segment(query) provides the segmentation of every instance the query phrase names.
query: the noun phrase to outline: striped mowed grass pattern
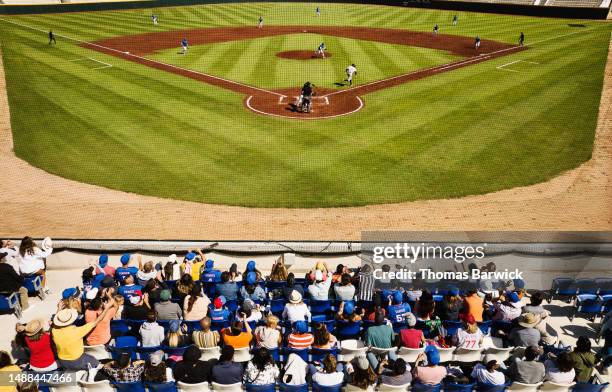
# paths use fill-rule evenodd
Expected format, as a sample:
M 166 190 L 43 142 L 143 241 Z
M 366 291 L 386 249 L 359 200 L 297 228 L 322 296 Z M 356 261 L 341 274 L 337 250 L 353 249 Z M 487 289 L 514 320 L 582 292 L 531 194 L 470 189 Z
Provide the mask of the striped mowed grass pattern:
M 536 42 L 530 50 L 363 96 L 365 107 L 352 116 L 328 120 L 305 122 L 260 116 L 243 108 L 243 95 L 84 49 L 60 37 L 56 47 L 48 47 L 44 33 L 0 21 L 0 36 L 7 80 L 16 155 L 52 173 L 80 181 L 143 194 L 203 202 L 261 207 L 329 207 L 453 197 L 490 192 L 544 181 L 587 160 L 591 154 L 611 25 L 602 22 L 581 21 L 586 27 L 581 29 L 567 26 L 576 21 L 459 12 L 459 26 L 451 27 L 453 12 L 358 5 L 322 4 L 322 17 L 314 17 L 315 4 L 243 3 L 205 6 L 11 17 L 11 21 L 87 41 L 144 32 L 255 24 L 260 13 L 268 24 L 298 24 L 384 27 L 428 31 L 438 22 L 442 32 L 514 43 L 523 30 L 529 43 Z M 519 72 L 505 72 L 495 67 L 520 59 L 539 64 L 522 65 Z M 114 65 L 110 69 L 92 70 L 92 63 L 70 60 L 89 57 Z M 160 25 L 152 26 L 149 15 L 157 13 Z M 282 85 L 274 78 L 266 83 Z

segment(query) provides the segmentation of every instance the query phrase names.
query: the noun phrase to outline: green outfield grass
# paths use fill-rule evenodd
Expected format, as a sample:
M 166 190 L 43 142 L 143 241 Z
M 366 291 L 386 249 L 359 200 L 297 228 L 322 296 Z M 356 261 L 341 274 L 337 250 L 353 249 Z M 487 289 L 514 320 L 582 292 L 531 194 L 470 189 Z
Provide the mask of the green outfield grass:
M 348 206 L 472 195 L 543 182 L 590 159 L 611 29 L 610 23 L 470 13 L 459 13 L 459 26 L 451 27 L 453 12 L 360 5 L 322 4 L 322 17 L 314 16 L 314 3 L 244 3 L 113 12 L 98 12 L 0 17 L 43 30 L 37 31 L 0 21 L 0 42 L 2 46 L 16 154 L 39 168 L 71 179 L 142 194 L 211 203 L 264 207 L 317 207 Z M 60 37 L 56 47 L 47 46 L 46 31 L 51 28 L 58 34 L 86 41 L 145 32 L 219 26 L 255 25 L 259 14 L 265 15 L 267 24 L 355 25 L 429 31 L 438 22 L 441 32 L 513 43 L 524 30 L 528 43 L 536 43 L 528 50 L 363 96 L 365 107 L 356 114 L 335 119 L 304 122 L 261 116 L 244 109 L 242 95 L 83 48 Z M 197 56 L 201 66 L 211 66 L 227 75 L 238 75 L 253 83 L 284 86 L 281 76 L 270 78 L 268 66 L 262 68 L 261 76 L 236 74 L 235 64 L 251 63 L 255 50 L 231 54 L 235 61 Z M 362 50 L 363 64 L 371 64 L 383 72 L 397 72 L 375 51 Z M 160 24 L 154 28 L 149 20 L 151 12 L 158 13 Z M 500 70 L 496 67 L 518 60 L 530 61 L 513 64 Z M 113 66 L 96 70 L 101 64 L 87 57 Z M 584 23 L 584 28 L 570 27 L 570 23 Z M 268 55 L 260 57 L 264 63 L 272 61 Z M 413 67 L 395 59 L 399 66 Z
M 420 69 L 447 63 L 462 58 L 444 51 L 346 38 L 307 33 L 282 35 L 270 37 L 194 46 L 190 47 L 188 55 L 184 56 L 178 53 L 176 48 L 160 51 L 148 57 L 167 63 L 264 88 L 273 88 L 301 86 L 305 81 L 310 81 L 320 87 L 335 88 L 346 78 L 345 67 L 353 63 L 358 65 L 359 83 L 365 83 L 382 79 Z M 325 43 L 331 56 L 327 58 L 304 61 L 277 57 L 276 53 L 295 50 L 315 50 L 321 42 Z

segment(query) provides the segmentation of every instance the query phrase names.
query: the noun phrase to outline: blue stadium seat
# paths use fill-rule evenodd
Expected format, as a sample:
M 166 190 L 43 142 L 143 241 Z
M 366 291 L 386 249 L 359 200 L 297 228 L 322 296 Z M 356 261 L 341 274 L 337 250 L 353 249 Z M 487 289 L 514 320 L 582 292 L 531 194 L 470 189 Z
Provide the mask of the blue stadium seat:
M 342 390 L 342 384 L 338 384 L 333 386 L 323 386 L 316 383 L 312 383 L 312 392 L 341 392 Z
M 280 362 L 280 349 L 278 348 L 274 348 L 276 349 L 268 349 L 268 351 L 273 359 L 276 363 Z
M 578 295 L 583 294 L 597 294 L 600 288 L 596 286 L 596 282 L 595 279 L 577 279 L 574 284 L 576 288 L 577 292 Z
M 551 290 L 550 295 L 550 301 L 552 301 L 555 296 L 562 296 L 566 297 L 569 296 L 573 297 L 576 293 L 576 288 L 574 285 L 574 279 L 570 278 L 555 278 L 552 282 Z
M 361 322 L 357 322 L 337 321 L 335 325 L 335 329 L 336 335 L 339 340 L 354 339 L 358 339 L 361 331 Z
M 112 358 L 116 360 L 120 357 L 122 353 L 129 353 L 132 360 L 137 360 L 137 355 L 136 351 L 138 347 L 138 339 L 134 336 L 126 335 L 124 336 L 119 336 L 115 338 L 115 346 L 108 346 Z
M 177 387 L 174 381 L 170 382 L 160 383 L 145 382 L 144 384 L 148 392 L 177 392 Z
M 328 313 L 332 311 L 332 301 L 328 300 L 321 301 L 315 300 L 311 300 L 310 303 L 310 310 L 311 314 L 315 315 L 324 314 Z
M 165 346 L 164 345 L 163 350 L 167 355 L 168 356 L 183 356 L 184 353 L 188 346 L 176 347 L 171 347 Z
M 508 383 L 501 385 L 495 385 L 480 383 L 479 382 L 476 386 L 476 391 L 479 392 L 504 392 L 511 384 L 512 383 Z
M 265 286 L 268 292 L 286 287 L 287 283 L 286 281 L 267 281 L 265 284 Z
M 167 280 L 163 281 L 163 283 L 168 289 L 173 290 L 176 285 L 177 281 L 178 280 Z
M 112 384 L 115 389 L 120 392 L 145 392 L 145 388 L 143 383 L 139 382 L 131 382 L 127 383 L 117 382 L 113 382 Z
M 601 314 L 604 315 L 611 311 L 612 311 L 612 294 L 601 295 L 602 306 L 602 310 Z
M 183 321 L 183 324 L 185 324 L 187 328 L 188 334 L 190 334 L 194 331 L 201 331 L 202 329 L 200 323 L 200 321 Z
M 582 314 L 587 316 L 587 317 L 595 319 L 597 315 L 601 314 L 603 307 L 603 302 L 601 298 L 594 294 L 582 294 L 576 296 L 576 306 L 571 316 L 570 317 L 570 321 L 574 319 L 577 314 Z
M 238 308 L 238 301 L 236 300 L 227 300 L 225 306 L 231 313 L 235 313 Z
M 134 349 L 135 352 L 139 360 L 148 360 L 150 354 L 154 352 L 159 350 L 163 350 L 163 346 L 145 347 L 141 347 L 139 346 Z
M 442 389 L 446 392 L 470 392 L 474 389 L 476 384 L 474 383 L 465 384 L 449 383 L 444 383 Z
M 278 383 L 279 391 L 280 392 L 308 392 L 309 388 L 308 384 L 295 385 L 291 385 L 280 382 Z
M 120 336 L 127 334 L 130 330 L 130 326 L 127 320 L 121 319 L 117 319 L 119 320 L 111 320 L 110 324 L 111 332 L 111 336 L 115 337 Z
M 331 354 L 337 358 L 339 350 L 334 348 L 335 349 L 328 349 L 312 348 L 310 351 L 310 360 L 313 362 L 317 361 L 320 362 L 329 354 Z
M 508 321 L 497 320 L 493 320 L 491 326 L 491 335 L 493 336 L 497 336 L 498 331 L 502 331 L 508 334 L 509 334 L 512 328 L 512 322 Z
M 455 336 L 460 328 L 462 328 L 463 324 L 461 321 L 450 321 L 446 320 L 442 322 L 442 324 L 446 331 L 447 336 Z
M 491 334 L 490 333 L 492 321 L 490 320 L 486 320 L 488 321 L 479 322 L 478 325 L 479 329 L 481 330 L 483 334 L 487 335 Z
M 572 389 L 573 392 L 601 392 L 603 391 L 608 387 L 609 383 L 599 384 L 593 384 L 589 383 L 577 382 Z
M 279 317 L 282 315 L 286 302 L 284 299 L 274 299 L 276 300 L 271 300 L 269 304 L 270 306 L 270 312 Z
M 28 294 L 32 296 L 33 295 L 40 295 L 44 300 L 45 295 L 42 288 L 42 276 L 37 275 L 35 276 L 29 276 L 24 278 L 23 286 L 28 290 Z
M 612 294 L 612 279 L 608 278 L 599 278 L 594 280 L 596 285 L 599 289 L 598 294 L 602 296 Z
M 440 384 L 432 385 L 415 382 L 411 388 L 411 392 L 440 392 L 442 388 L 442 384 Z
M 275 392 L 276 386 L 276 384 L 257 385 L 253 384 L 245 384 L 244 387 L 245 385 L 246 392 Z
M 115 347 L 119 348 L 130 347 L 134 347 L 138 346 L 138 339 L 134 336 L 120 336 L 116 338 L 115 339 Z
M 283 349 L 283 357 L 285 361 L 286 361 L 289 355 L 293 353 L 297 355 L 301 358 L 306 362 L 309 362 L 309 350 L 307 349 L 297 349 L 286 347 L 284 348 Z
M 21 318 L 22 310 L 20 305 L 19 294 L 17 293 L 13 293 L 9 294 L 0 294 L 0 313 L 14 313 L 17 318 Z
M 443 300 L 444 296 L 439 294 L 434 294 L 436 295 L 433 295 L 434 302 L 441 302 Z

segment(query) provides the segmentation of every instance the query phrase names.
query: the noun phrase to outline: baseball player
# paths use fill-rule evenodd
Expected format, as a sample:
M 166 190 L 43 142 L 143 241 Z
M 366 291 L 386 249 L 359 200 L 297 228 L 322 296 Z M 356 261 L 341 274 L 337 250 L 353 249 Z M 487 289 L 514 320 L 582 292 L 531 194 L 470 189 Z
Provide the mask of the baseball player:
M 523 46 L 524 45 L 525 37 L 524 33 L 522 32 L 520 33 L 519 42 L 519 46 Z
M 322 42 L 318 47 L 316 51 L 315 50 L 315 54 L 322 57 L 323 58 L 325 58 L 325 53 L 326 47 L 324 43 Z
M 454 27 L 455 26 L 458 24 L 458 15 L 455 14 L 453 17 L 452 23 Z
M 50 30 L 48 35 L 49 39 L 49 45 L 53 44 L 57 44 L 56 39 L 54 33 Z
M 301 90 L 300 96 L 298 98 L 295 104 L 298 110 L 304 111 L 303 110 L 303 104 L 306 104 L 306 106 L 310 106 L 312 99 L 313 94 L 314 96 L 314 88 L 313 90 L 314 85 L 307 81 L 303 86 Z
M 188 42 L 186 38 L 183 38 L 183 40 L 181 42 L 182 51 L 181 54 L 186 54 L 189 48 L 189 46 Z
M 475 39 L 475 49 L 477 49 L 478 50 L 481 44 L 481 40 L 479 36 L 476 36 Z
M 262 28 L 264 23 L 264 19 L 263 16 L 260 16 L 258 20 L 258 28 Z
M 349 84 L 349 86 L 352 86 L 353 77 L 357 74 L 357 69 L 355 65 L 356 64 L 351 64 L 351 65 L 347 67 L 345 71 L 347 76 L 347 79 L 345 79 Z
M 437 35 L 439 31 L 439 27 L 438 24 L 435 24 L 434 28 L 433 29 L 433 34 L 436 35 Z
M 315 12 L 317 17 L 319 17 L 321 13 L 320 11 L 320 7 L 318 6 L 317 5 Z
M 157 15 L 153 14 L 152 13 L 151 17 L 153 24 L 156 25 L 158 24 L 158 19 Z

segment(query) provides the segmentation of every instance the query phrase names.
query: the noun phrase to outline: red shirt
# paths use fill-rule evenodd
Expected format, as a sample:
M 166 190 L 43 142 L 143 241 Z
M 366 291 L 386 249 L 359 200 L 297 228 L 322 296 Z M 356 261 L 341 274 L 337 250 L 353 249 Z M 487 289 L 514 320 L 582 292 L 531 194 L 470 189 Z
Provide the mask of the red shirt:
M 299 334 L 291 333 L 288 338 L 288 347 L 295 349 L 306 349 L 311 347 L 314 342 L 314 338 L 312 334 L 308 333 L 303 334 Z
M 50 333 L 46 332 L 43 333 L 38 341 L 33 341 L 28 337 L 25 338 L 26 343 L 30 351 L 30 364 L 37 368 L 45 368 L 51 366 L 55 361 L 54 354 L 52 350 Z
M 402 346 L 415 349 L 420 348 L 421 342 L 423 338 L 423 332 L 420 330 L 410 328 L 412 329 L 402 329 L 400 332 L 400 337 Z

